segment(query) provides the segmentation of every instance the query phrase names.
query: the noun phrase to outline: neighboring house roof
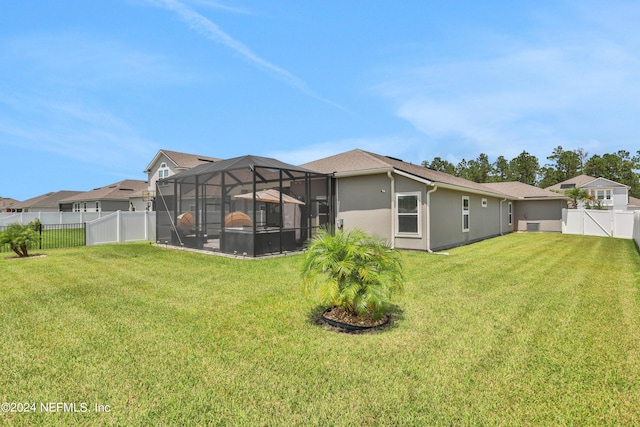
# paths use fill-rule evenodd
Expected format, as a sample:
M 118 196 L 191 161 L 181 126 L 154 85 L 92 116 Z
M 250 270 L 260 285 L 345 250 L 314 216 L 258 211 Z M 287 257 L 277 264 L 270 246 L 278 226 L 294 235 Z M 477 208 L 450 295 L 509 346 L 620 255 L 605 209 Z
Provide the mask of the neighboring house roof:
M 640 199 L 633 197 L 629 196 L 629 202 L 628 206 L 635 207 L 640 207 Z
M 20 203 L 19 201 L 12 198 L 1 198 L 0 201 L 0 211 L 3 211 L 8 208 L 15 208 L 15 204 L 16 205 Z
M 561 182 L 546 188 L 548 190 L 565 191 L 571 188 L 577 187 L 581 188 L 590 187 L 608 187 L 612 186 L 617 187 L 623 187 L 630 188 L 624 184 L 602 177 L 597 178 L 587 175 L 582 174 L 570 179 Z
M 477 183 L 442 172 L 426 168 L 420 165 L 416 165 L 402 161 L 402 160 L 376 154 L 358 149 L 350 151 L 307 163 L 300 166 L 323 173 L 335 173 L 336 177 L 354 175 L 380 173 L 392 170 L 400 171 L 415 177 L 432 183 L 464 189 L 483 194 L 502 195 L 493 189 Z
M 509 196 L 513 198 L 527 200 L 548 200 L 552 199 L 565 200 L 569 198 L 562 194 L 537 187 L 524 183 L 515 181 L 513 182 L 484 183 L 483 185 L 491 188 L 498 192 Z
M 82 193 L 60 200 L 60 202 L 64 203 L 84 201 L 115 200 L 127 200 L 132 196 L 139 192 L 146 190 L 148 185 L 146 181 L 138 180 L 124 180 L 113 184 Z
M 163 154 L 172 162 L 177 169 L 189 169 L 202 164 L 220 161 L 221 159 L 212 157 L 185 153 L 161 149 L 149 164 L 143 173 L 149 173 L 152 167 Z
M 582 174 L 567 180 L 558 183 L 552 186 L 547 187 L 546 190 L 551 190 L 564 191 L 574 187 L 579 187 L 596 179 L 591 176 Z
M 61 190 L 63 191 L 51 192 L 26 200 L 13 206 L 12 208 L 21 209 L 47 208 L 58 209 L 60 201 L 78 194 L 83 193 L 79 191 L 73 191 Z
M 623 187 L 629 189 L 630 187 L 624 184 L 602 177 L 600 177 L 581 185 L 582 188 L 587 188 L 610 187 Z

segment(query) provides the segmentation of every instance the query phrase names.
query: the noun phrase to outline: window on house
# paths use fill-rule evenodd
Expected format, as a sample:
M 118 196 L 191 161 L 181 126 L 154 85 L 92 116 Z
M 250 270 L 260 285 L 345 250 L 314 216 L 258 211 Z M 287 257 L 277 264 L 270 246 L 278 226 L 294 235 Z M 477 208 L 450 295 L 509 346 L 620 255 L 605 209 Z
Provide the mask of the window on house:
M 396 193 L 397 217 L 397 235 L 411 235 L 420 236 L 420 204 L 421 194 L 418 192 L 414 192 L 410 193 Z
M 86 212 L 87 212 L 87 202 L 84 202 L 83 205 L 83 211 Z
M 96 200 L 95 207 L 96 212 L 99 212 L 100 210 L 100 203 L 101 202 L 97 201 Z
M 80 212 L 80 203 L 78 202 L 74 202 L 73 205 L 73 211 L 76 212 Z
M 591 190 L 590 193 L 593 196 L 598 200 L 602 201 L 603 200 L 611 200 L 612 198 L 612 190 L 608 189 L 608 190 L 603 189 L 599 189 L 597 190 Z
M 470 227 L 470 220 L 469 197 L 467 196 L 463 196 L 462 199 L 462 231 L 464 232 L 468 232 Z
M 508 205 L 508 224 L 511 225 L 512 225 L 513 221 L 513 207 L 512 202 L 509 202 Z

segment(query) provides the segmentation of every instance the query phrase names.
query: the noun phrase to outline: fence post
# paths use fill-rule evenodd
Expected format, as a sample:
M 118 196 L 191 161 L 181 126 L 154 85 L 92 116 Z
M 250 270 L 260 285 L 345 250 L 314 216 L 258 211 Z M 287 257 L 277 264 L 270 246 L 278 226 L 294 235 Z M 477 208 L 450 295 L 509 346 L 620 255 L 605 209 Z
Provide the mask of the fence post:
M 115 240 L 119 243 L 121 243 L 122 239 L 121 238 L 121 210 L 119 210 L 117 211 L 116 220 L 116 226 L 117 240 Z

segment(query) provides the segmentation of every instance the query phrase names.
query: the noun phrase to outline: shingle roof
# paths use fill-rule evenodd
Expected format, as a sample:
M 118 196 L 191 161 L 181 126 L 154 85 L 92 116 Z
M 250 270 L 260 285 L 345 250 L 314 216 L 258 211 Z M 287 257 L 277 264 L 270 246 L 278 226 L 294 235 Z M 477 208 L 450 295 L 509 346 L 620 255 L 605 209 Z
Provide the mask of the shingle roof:
M 147 189 L 148 185 L 147 181 L 137 180 L 124 180 L 119 182 L 75 195 L 59 201 L 66 203 L 70 202 L 83 201 L 110 200 L 128 200 L 130 197 L 139 192 Z
M 220 161 L 222 159 L 207 156 L 178 152 L 164 149 L 160 149 L 154 158 L 144 171 L 149 174 L 149 170 L 161 154 L 163 154 L 169 158 L 173 162 L 177 168 L 184 169 L 189 169 L 202 164 Z
M 640 207 L 640 199 L 633 197 L 629 196 L 628 200 L 629 204 L 629 206 L 638 207 Z
M 324 173 L 337 173 L 364 172 L 369 170 L 373 173 L 377 170 L 391 169 L 392 168 L 435 183 L 440 183 L 485 193 L 500 194 L 493 189 L 477 183 L 442 172 L 426 168 L 420 165 L 411 164 L 395 158 L 384 156 L 358 149 L 357 149 L 311 162 L 301 165 L 302 167 Z
M 525 199 L 569 199 L 562 194 L 530 185 L 528 184 L 515 181 L 515 182 L 484 183 L 483 185 L 493 189 L 496 191 L 514 198 Z
M 21 203 L 19 201 L 12 198 L 6 197 L 2 197 L 4 198 L 0 198 L 0 207 L 7 207 L 17 203 Z
M 179 167 L 188 168 L 192 168 L 203 163 L 216 162 L 222 159 L 212 157 L 193 154 L 184 153 L 167 150 L 160 150 L 165 154 Z
M 574 184 L 575 187 L 579 187 L 587 183 L 595 180 L 597 178 L 587 175 L 583 174 L 572 178 L 556 184 L 552 186 L 547 187 L 546 190 L 564 190 L 568 189 L 564 187 Z
M 63 191 L 51 192 L 47 193 L 24 201 L 11 207 L 14 208 L 21 209 L 34 208 L 59 208 L 59 202 L 62 200 L 73 196 L 82 193 L 81 191 L 73 191 L 61 190 Z

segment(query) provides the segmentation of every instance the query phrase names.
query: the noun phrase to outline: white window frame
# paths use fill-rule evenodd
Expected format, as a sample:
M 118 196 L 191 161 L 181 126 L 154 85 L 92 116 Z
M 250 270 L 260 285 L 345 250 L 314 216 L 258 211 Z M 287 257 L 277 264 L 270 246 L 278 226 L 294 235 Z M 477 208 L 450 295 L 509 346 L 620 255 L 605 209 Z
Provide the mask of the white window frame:
M 461 215 L 462 223 L 462 232 L 469 232 L 470 228 L 470 203 L 469 196 L 462 196 L 462 204 L 461 209 L 462 217 Z M 467 218 L 466 223 L 467 227 L 465 229 L 465 217 Z M 466 208 L 465 205 L 465 200 L 466 202 Z
M 597 200 L 603 201 L 608 200 L 612 200 L 613 196 L 613 191 L 614 190 L 610 189 L 595 188 L 590 190 L 590 195 L 591 195 Z M 601 199 L 600 195 L 601 193 L 602 197 Z
M 513 204 L 512 202 L 508 202 L 508 225 L 512 225 L 513 223 Z
M 419 192 L 396 192 L 396 216 L 395 220 L 396 230 L 396 237 L 421 237 L 421 194 L 423 193 Z M 399 213 L 399 199 L 402 197 L 416 197 L 416 202 L 417 204 L 415 213 Z M 415 217 L 416 220 L 417 230 L 416 232 L 400 232 L 400 217 Z

